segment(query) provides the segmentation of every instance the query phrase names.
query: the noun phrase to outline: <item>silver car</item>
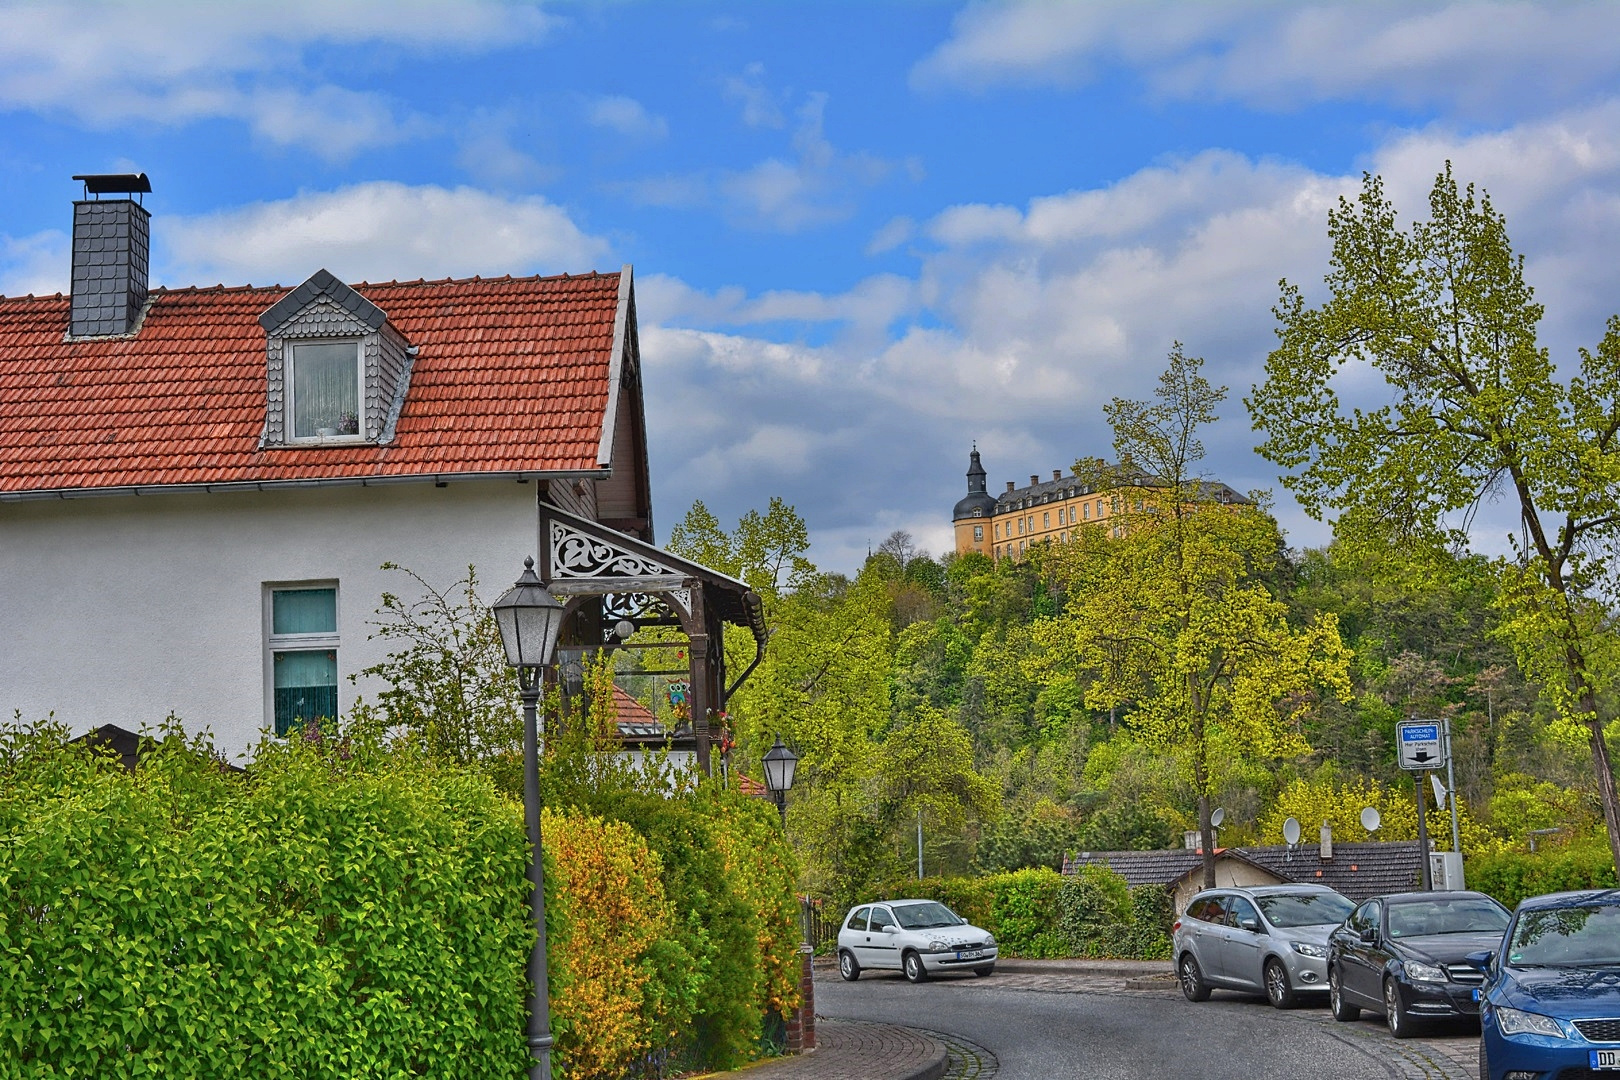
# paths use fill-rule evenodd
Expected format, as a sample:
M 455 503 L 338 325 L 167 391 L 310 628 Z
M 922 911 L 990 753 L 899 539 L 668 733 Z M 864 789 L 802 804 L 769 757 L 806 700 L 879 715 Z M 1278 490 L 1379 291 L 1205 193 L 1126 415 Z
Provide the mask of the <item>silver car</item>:
M 1265 994 L 1273 1006 L 1283 1010 L 1297 1005 L 1303 996 L 1327 993 L 1328 936 L 1354 908 L 1354 903 L 1332 889 L 1315 885 L 1283 885 L 1207 890 L 1194 896 L 1173 927 L 1173 950 L 1179 982 L 1188 1000 L 1205 1001 L 1214 987 Z
M 900 969 L 909 981 L 918 983 L 939 972 L 970 970 L 979 977 L 991 974 L 997 955 L 996 939 L 986 931 L 968 923 L 944 905 L 930 900 L 906 899 L 857 906 L 851 910 L 838 933 L 838 950 L 841 978 L 854 982 L 864 969 Z

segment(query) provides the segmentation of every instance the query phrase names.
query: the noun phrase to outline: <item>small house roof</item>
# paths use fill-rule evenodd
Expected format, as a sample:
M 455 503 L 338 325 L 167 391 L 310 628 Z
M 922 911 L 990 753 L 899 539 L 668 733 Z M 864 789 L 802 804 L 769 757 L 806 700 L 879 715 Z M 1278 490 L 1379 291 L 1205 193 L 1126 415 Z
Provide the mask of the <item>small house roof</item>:
M 183 488 L 204 489 L 332 482 L 377 482 L 511 474 L 601 475 L 605 432 L 613 423 L 612 403 L 629 294 L 626 272 L 579 276 L 470 279 L 331 286 L 374 320 L 381 313 L 417 352 L 393 441 L 385 445 L 260 445 L 266 418 L 266 334 L 260 316 L 271 319 L 306 287 L 154 289 L 136 332 L 116 338 L 69 339 L 69 296 L 0 298 L 0 500 Z

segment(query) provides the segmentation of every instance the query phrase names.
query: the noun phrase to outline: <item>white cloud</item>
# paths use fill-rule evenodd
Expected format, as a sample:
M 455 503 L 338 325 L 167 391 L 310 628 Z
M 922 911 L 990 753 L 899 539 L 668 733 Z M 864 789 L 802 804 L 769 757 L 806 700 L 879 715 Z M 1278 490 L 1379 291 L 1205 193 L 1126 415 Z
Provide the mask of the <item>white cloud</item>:
M 747 66 L 742 75 L 729 77 L 723 83 L 723 94 L 727 100 L 737 103 L 741 108 L 741 119 L 746 126 L 756 128 L 781 128 L 785 126 L 785 117 L 776 92 L 769 89 L 764 85 L 765 66 L 757 61 Z
M 586 111 L 587 121 L 594 126 L 608 129 L 632 139 L 647 141 L 663 139 L 668 135 L 667 121 L 662 117 L 648 112 L 638 100 L 624 96 L 607 96 L 598 98 L 590 103 Z
M 865 253 L 869 255 L 881 254 L 894 250 L 911 239 L 916 232 L 915 223 L 909 216 L 897 216 L 889 221 L 875 232 L 865 248 Z
M 49 230 L 17 238 L 0 233 L 0 295 L 11 296 L 51 294 L 62 291 L 68 287 L 69 237 L 61 231 Z
M 951 37 L 912 70 L 915 84 L 985 86 L 1004 82 L 1069 85 L 1086 82 L 1113 65 L 1138 69 L 1156 92 L 1179 98 L 1218 97 L 1281 110 L 1316 100 L 1361 99 L 1408 105 L 1441 104 L 1470 112 L 1505 111 L 1522 116 L 1542 104 L 1575 102 L 1620 72 L 1620 54 L 1611 45 L 1620 33 L 1620 6 L 1598 0 L 1556 4 L 1471 0 L 1449 2 L 1341 2 L 1288 5 L 1252 0 L 1213 4 L 1150 0 L 1065 4 L 1031 1 L 972 4 L 957 16 Z
M 388 47 L 424 52 L 477 50 L 542 36 L 552 20 L 533 5 L 492 3 L 487 0 L 352 0 L 338 5 L 315 0 L 216 3 L 181 0 L 171 3 L 9 3 L 0 8 L 0 107 L 68 115 L 92 127 L 112 128 L 137 119 L 171 126 L 214 117 L 242 121 L 259 137 L 280 145 L 305 147 L 337 160 L 367 148 L 397 142 L 423 130 L 423 120 L 400 113 L 396 104 L 384 96 L 331 84 L 303 70 L 304 51 L 311 46 Z
M 154 220 L 153 233 L 163 266 L 162 280 L 179 285 L 216 282 L 297 283 L 322 266 L 346 280 L 572 272 L 601 268 L 610 251 L 605 240 L 584 233 L 561 208 L 539 197 L 504 198 L 471 188 L 414 187 L 392 182 L 373 182 L 195 217 L 165 217 Z
M 714 207 L 738 227 L 790 233 L 849 218 L 856 211 L 861 192 L 887 180 L 895 171 L 894 163 L 865 152 L 845 152 L 832 145 L 824 130 L 828 94 L 818 92 L 807 94 L 796 112 L 797 124 L 790 140 L 791 154 L 768 157 L 745 169 L 640 178 L 617 186 L 640 205 L 678 208 Z M 920 178 L 921 165 L 906 161 L 906 174 L 914 179 Z
M 1220 423 L 1208 439 L 1208 469 L 1239 488 L 1277 488 L 1279 516 L 1297 543 L 1322 542 L 1327 529 L 1304 518 L 1277 485 L 1274 469 L 1251 452 L 1256 441 L 1241 404 L 1274 341 L 1271 309 L 1282 275 L 1319 294 L 1327 263 L 1326 215 L 1339 195 L 1358 191 L 1360 176 L 1323 174 L 1295 164 L 1210 151 L 1139 170 L 1107 186 L 1038 197 L 1020 206 L 966 205 L 948 208 L 917 226 L 923 259 L 915 279 L 878 275 L 839 293 L 696 291 L 673 279 L 645 279 L 640 292 L 653 444 L 659 462 L 703 462 L 702 470 L 659 468 L 664 527 L 701 493 L 716 512 L 732 515 L 782 493 L 815 510 L 811 523 L 822 560 L 845 569 L 892 528 L 905 527 L 935 547 L 963 483 L 968 444 L 977 438 L 995 485 L 1068 466 L 1077 456 L 1112 453 L 1101 406 L 1113 396 L 1148 397 L 1172 340 L 1207 358 L 1210 377 L 1232 388 Z M 1425 215 L 1427 190 L 1449 157 L 1460 179 L 1479 181 L 1503 212 L 1547 315 L 1542 338 L 1559 362 L 1597 340 L 1620 299 L 1620 103 L 1610 103 L 1499 131 L 1469 135 L 1441 127 L 1396 134 L 1367 159 L 1407 217 Z

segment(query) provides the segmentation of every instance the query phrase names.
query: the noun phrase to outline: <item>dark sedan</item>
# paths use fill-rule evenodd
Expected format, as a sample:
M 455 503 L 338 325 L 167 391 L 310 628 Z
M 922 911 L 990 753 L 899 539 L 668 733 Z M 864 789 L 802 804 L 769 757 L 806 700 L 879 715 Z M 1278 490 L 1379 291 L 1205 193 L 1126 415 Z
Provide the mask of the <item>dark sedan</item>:
M 1384 1015 L 1391 1034 L 1398 1039 L 1412 1035 L 1415 1021 L 1477 1015 L 1475 992 L 1484 980 L 1483 973 L 1466 959 L 1469 953 L 1498 946 L 1511 917 L 1506 908 L 1485 894 L 1460 891 L 1393 894 L 1364 902 L 1329 937 L 1328 975 L 1330 1006 L 1336 1020 L 1355 1020 L 1364 1008 Z

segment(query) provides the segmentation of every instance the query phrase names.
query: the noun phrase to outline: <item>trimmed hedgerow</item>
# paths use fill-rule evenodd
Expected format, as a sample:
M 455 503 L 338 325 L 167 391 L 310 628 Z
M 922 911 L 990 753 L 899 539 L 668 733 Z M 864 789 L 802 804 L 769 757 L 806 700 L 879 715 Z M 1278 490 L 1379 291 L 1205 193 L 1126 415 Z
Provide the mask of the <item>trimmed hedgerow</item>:
M 1527 897 L 1565 891 L 1616 887 L 1617 882 L 1613 857 L 1606 845 L 1589 844 L 1584 846 L 1553 847 L 1541 852 L 1509 852 L 1471 857 L 1467 862 L 1466 876 L 1469 888 L 1487 893 L 1511 908 Z
M 61 743 L 60 730 L 23 738 L 13 730 L 0 749 L 0 1075 L 10 1077 L 329 1078 L 515 1076 L 525 1065 L 523 970 L 528 944 L 523 828 L 511 805 L 483 778 L 415 763 L 366 767 L 302 744 L 262 748 L 251 777 L 233 775 L 173 734 L 148 755 L 134 776 L 103 756 Z

